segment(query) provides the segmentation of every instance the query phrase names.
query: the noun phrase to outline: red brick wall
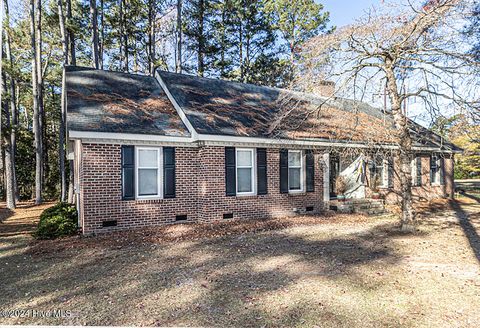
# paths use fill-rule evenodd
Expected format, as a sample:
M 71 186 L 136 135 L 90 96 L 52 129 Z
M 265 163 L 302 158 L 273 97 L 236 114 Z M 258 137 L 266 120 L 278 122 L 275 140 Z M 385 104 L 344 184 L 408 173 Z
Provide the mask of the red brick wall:
M 454 189 L 453 176 L 453 157 L 444 157 L 445 169 L 445 185 L 431 185 L 430 180 L 430 156 L 421 156 L 422 168 L 422 185 L 412 187 L 412 191 L 414 200 L 430 200 L 445 197 L 452 197 Z M 394 179 L 393 190 L 388 188 L 380 188 L 379 192 L 386 199 L 387 203 L 394 203 L 399 200 L 397 191 L 400 190 L 400 182 L 398 178 L 398 174 L 394 174 Z M 394 161 L 394 169 L 397 173 L 399 164 L 397 158 Z M 372 191 L 367 186 L 366 191 L 367 197 L 371 197 Z
M 200 166 L 199 204 L 202 215 L 201 220 L 206 221 L 222 219 L 224 213 L 233 213 L 235 218 L 264 218 L 294 215 L 294 208 L 304 213 L 306 206 L 313 206 L 315 212 L 323 211 L 323 170 L 320 164 L 321 153 L 315 153 L 315 192 L 307 192 L 299 194 L 280 194 L 279 175 L 279 149 L 267 149 L 267 168 L 268 194 L 255 196 L 226 196 L 225 189 L 225 171 L 224 166 L 225 152 L 223 147 L 204 147 L 199 150 Z
M 207 221 L 223 219 L 223 213 L 233 213 L 234 218 L 262 218 L 294 214 L 294 208 L 304 211 L 306 206 L 313 206 L 316 213 L 323 209 L 323 189 L 321 160 L 321 153 L 315 153 L 315 192 L 291 195 L 279 193 L 279 149 L 269 149 L 267 153 L 268 194 L 259 196 L 225 196 L 224 147 L 204 147 L 198 148 L 176 147 L 176 199 L 136 200 L 125 201 L 121 199 L 121 146 L 109 144 L 83 144 L 80 186 L 82 203 L 81 207 L 83 230 L 85 234 L 121 229 L 169 223 L 175 222 L 175 216 L 186 214 L 189 221 Z M 102 221 L 117 220 L 117 227 L 102 228 Z

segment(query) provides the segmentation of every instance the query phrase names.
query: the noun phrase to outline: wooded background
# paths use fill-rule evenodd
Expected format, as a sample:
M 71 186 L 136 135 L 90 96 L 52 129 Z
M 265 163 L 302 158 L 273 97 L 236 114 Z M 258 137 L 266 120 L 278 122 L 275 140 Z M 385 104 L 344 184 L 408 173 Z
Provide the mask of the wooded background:
M 332 32 L 336 29 L 329 23 L 329 14 L 318 1 L 308 0 L 120 0 L 2 0 L 2 21 L 1 122 L 0 196 L 7 201 L 7 207 L 14 208 L 17 200 L 34 198 L 37 204 L 46 199 L 67 200 L 72 193 L 71 179 L 65 153 L 65 115 L 62 72 L 64 65 L 76 65 L 143 74 L 153 74 L 155 67 L 166 70 L 270 86 L 289 87 L 301 63 L 301 46 L 313 37 Z M 465 35 L 480 35 L 478 28 L 480 5 L 477 4 L 477 13 L 465 27 Z M 437 121 L 447 135 L 448 129 L 456 124 Z M 470 51 L 480 53 L 475 45 Z M 468 119 L 461 124 L 472 124 Z

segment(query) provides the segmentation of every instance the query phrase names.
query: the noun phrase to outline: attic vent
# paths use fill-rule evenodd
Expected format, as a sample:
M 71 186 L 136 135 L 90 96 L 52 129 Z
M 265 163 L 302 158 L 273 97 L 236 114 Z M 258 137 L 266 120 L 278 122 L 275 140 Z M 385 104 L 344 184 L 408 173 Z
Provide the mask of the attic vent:
M 233 219 L 233 213 L 224 213 L 223 215 L 223 219 Z
M 306 212 L 312 212 L 314 209 L 314 207 L 312 206 L 307 206 L 306 208 Z
M 187 220 L 187 215 L 176 215 L 175 220 L 176 221 L 183 221 Z
M 103 221 L 102 223 L 102 227 L 110 227 L 117 226 L 117 220 L 110 220 L 108 221 Z

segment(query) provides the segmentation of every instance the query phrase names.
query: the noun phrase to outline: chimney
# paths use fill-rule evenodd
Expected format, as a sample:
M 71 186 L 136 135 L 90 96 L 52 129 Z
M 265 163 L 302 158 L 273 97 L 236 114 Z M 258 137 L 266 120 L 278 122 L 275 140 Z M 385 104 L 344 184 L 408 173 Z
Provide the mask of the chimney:
M 326 97 L 328 98 L 333 96 L 335 92 L 335 83 L 331 81 L 321 80 L 314 84 L 312 87 L 311 93 L 312 93 L 318 96 Z

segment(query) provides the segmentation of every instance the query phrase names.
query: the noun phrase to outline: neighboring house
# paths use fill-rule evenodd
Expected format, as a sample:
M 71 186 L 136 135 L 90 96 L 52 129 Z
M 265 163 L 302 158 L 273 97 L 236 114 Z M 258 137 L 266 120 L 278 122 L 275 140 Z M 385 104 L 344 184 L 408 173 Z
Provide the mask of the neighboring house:
M 334 86 L 326 82 L 319 91 L 323 96 L 316 96 L 272 88 L 158 71 L 154 77 L 67 66 L 67 123 L 69 146 L 69 159 L 73 160 L 76 200 L 79 211 L 79 223 L 85 234 L 183 221 L 203 222 L 235 218 L 263 218 L 287 216 L 299 213 L 318 213 L 323 211 L 335 195 L 332 188 L 337 175 L 344 175 L 348 183 L 347 197 L 368 198 L 371 194 L 371 179 L 379 176 L 379 189 L 387 201 L 394 201 L 399 184 L 396 178 L 396 160 L 390 154 L 396 147 L 391 136 L 391 119 L 387 113 L 363 103 L 345 99 L 331 98 Z M 425 199 L 453 196 L 453 155 L 460 150 L 431 132 L 412 123 L 412 132 L 416 137 L 414 148 L 417 154 L 412 166 L 414 194 Z

